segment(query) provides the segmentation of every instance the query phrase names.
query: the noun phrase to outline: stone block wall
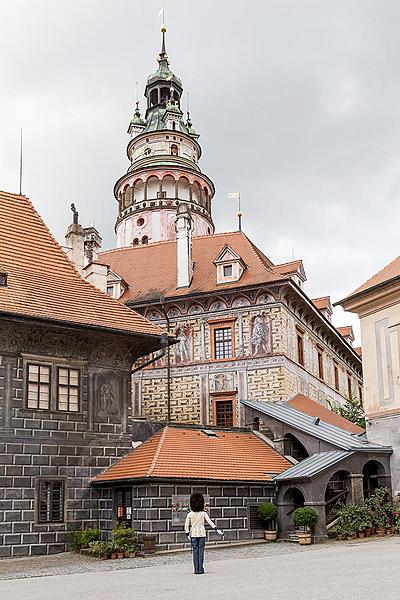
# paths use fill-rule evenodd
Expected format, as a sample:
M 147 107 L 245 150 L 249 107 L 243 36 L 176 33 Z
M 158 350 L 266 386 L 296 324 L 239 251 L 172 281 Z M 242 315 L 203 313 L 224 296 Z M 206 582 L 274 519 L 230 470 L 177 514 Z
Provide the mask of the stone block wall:
M 265 537 L 262 529 L 253 530 L 249 528 L 249 505 L 257 505 L 263 501 L 274 501 L 275 495 L 275 489 L 273 485 L 238 484 L 222 483 L 218 482 L 201 485 L 196 485 L 185 483 L 160 483 L 156 482 L 149 484 L 142 484 L 134 485 L 132 489 L 133 499 L 132 525 L 138 532 L 156 534 L 156 545 L 158 550 L 177 549 L 189 546 L 183 526 L 172 526 L 172 495 L 189 495 L 194 492 L 199 492 L 210 496 L 210 518 L 215 522 L 216 526 L 224 531 L 223 538 L 208 528 L 207 535 L 207 541 L 216 544 L 261 538 Z

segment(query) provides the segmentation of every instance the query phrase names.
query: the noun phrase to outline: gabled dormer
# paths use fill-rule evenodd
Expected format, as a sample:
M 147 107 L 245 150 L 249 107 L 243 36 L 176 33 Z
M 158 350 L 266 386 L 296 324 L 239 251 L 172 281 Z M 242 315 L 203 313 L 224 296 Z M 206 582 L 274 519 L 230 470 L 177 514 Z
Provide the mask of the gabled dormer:
M 245 264 L 239 255 L 230 247 L 227 244 L 220 253 L 214 262 L 217 270 L 217 284 L 224 284 L 239 281 L 243 273 L 246 268 Z
M 122 277 L 121 277 L 109 268 L 107 276 L 107 283 L 106 290 L 107 294 L 116 299 L 120 299 L 124 293 L 128 288 L 128 286 Z

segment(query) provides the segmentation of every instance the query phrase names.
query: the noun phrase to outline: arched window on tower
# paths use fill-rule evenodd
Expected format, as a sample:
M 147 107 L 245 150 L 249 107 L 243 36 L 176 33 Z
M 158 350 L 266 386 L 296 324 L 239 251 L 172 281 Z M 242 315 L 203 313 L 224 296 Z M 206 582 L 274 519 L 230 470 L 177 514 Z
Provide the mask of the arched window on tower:
M 155 89 L 150 93 L 150 105 L 153 106 L 157 104 L 158 104 L 158 91 L 159 90 Z
M 176 130 L 176 124 L 174 120 L 172 123 L 172 129 L 175 130 Z
M 172 144 L 171 147 L 171 155 L 174 156 L 178 156 L 179 154 L 178 146 L 176 144 Z M 175 123 L 172 124 L 175 125 Z
M 161 91 L 160 103 L 162 104 L 166 104 L 168 100 L 170 95 L 170 91 L 168 87 L 164 87 L 166 88 L 161 88 L 160 93 Z

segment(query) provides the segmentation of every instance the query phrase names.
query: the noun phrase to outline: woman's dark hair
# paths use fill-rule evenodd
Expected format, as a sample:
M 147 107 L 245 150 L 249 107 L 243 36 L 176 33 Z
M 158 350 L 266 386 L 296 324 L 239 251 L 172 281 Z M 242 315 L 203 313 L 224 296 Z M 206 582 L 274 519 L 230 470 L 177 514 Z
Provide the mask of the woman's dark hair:
M 204 510 L 204 496 L 200 493 L 193 493 L 190 498 L 190 506 L 192 511 L 195 512 L 199 512 Z

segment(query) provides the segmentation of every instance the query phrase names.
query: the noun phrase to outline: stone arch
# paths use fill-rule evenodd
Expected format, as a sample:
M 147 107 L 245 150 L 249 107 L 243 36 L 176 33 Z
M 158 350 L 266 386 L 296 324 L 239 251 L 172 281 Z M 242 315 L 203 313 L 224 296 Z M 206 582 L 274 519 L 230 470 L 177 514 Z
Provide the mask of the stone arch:
M 163 316 L 159 310 L 155 309 L 150 309 L 146 314 L 146 318 L 150 320 L 162 320 L 163 318 Z
M 144 200 L 145 196 L 145 185 L 142 179 L 140 178 L 133 182 L 133 201 L 136 202 L 141 202 Z
M 190 183 L 187 177 L 181 176 L 178 181 L 178 198 L 182 200 L 190 201 L 191 197 L 191 192 Z
M 212 301 L 209 307 L 209 310 L 212 311 L 224 310 L 227 309 L 227 306 L 225 301 L 219 298 L 215 299 L 217 300 Z
M 178 306 L 176 305 L 172 305 L 168 307 L 167 314 L 168 318 L 175 318 L 181 316 L 181 312 Z
M 293 511 L 298 508 L 303 507 L 305 503 L 306 495 L 303 489 L 299 484 L 295 486 L 292 486 L 285 490 L 282 497 L 278 503 L 278 518 L 281 531 L 284 534 L 294 530 L 294 526 L 292 518 Z
M 175 198 L 176 196 L 176 192 L 175 179 L 170 175 L 165 175 L 162 180 L 162 191 L 165 192 L 165 197 L 168 198 Z
M 283 445 L 284 455 L 293 457 L 295 460 L 299 461 L 303 460 L 309 456 L 309 454 L 307 450 L 302 443 L 297 437 L 290 433 L 286 433 L 283 438 Z
M 204 308 L 198 303 L 193 303 L 195 304 L 191 304 L 188 310 L 188 314 L 197 314 L 202 313 L 204 312 Z
M 192 192 L 192 200 L 199 205 L 202 205 L 202 198 L 201 187 L 198 181 L 194 181 L 191 186 Z
M 258 294 L 256 298 L 256 304 L 265 304 L 276 301 L 275 300 L 275 299 L 271 294 L 261 291 L 263 292 L 258 293 Z
M 385 473 L 385 469 L 383 465 L 379 461 L 375 460 L 369 460 L 364 463 L 362 470 L 363 478 L 363 491 L 365 500 L 369 498 L 377 488 L 382 486 L 381 478 Z
M 332 475 L 327 483 L 325 490 L 325 508 L 326 522 L 329 523 L 332 519 L 338 505 L 339 504 L 347 503 L 350 488 L 349 483 L 350 472 L 342 469 L 337 471 Z
M 152 199 L 157 199 L 158 193 L 160 190 L 160 181 L 157 176 L 153 175 L 152 175 L 147 178 L 146 183 L 146 198 L 147 200 Z

